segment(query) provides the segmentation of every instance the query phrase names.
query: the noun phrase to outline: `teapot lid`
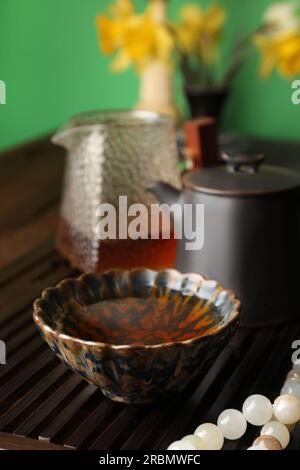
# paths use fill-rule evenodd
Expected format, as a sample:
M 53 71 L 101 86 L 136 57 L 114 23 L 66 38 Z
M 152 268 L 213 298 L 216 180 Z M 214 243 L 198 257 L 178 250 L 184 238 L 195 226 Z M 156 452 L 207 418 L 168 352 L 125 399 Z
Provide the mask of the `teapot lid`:
M 222 156 L 222 160 L 225 161 L 225 165 L 220 165 L 190 172 L 183 177 L 184 186 L 200 192 L 219 195 L 241 196 L 264 195 L 289 191 L 300 187 L 300 173 L 285 168 L 266 165 L 261 165 L 264 159 L 264 155 L 224 154 Z

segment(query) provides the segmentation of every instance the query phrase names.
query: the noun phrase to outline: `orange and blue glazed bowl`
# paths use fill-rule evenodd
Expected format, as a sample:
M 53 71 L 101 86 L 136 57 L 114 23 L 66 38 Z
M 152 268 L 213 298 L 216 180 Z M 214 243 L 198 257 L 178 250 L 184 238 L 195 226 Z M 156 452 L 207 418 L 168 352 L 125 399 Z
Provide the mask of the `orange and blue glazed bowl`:
M 218 282 L 204 279 L 200 274 L 182 274 L 174 270 L 166 270 L 158 272 L 146 269 L 135 269 L 130 271 L 112 270 L 99 274 L 87 274 L 75 279 L 68 279 L 61 282 L 55 287 L 46 289 L 41 298 L 35 301 L 33 318 L 42 336 L 50 347 L 65 364 L 80 374 L 89 382 L 98 386 L 104 395 L 116 401 L 128 403 L 145 403 L 155 401 L 167 393 L 176 390 L 207 369 L 229 341 L 238 323 L 240 303 L 232 292 L 224 289 Z

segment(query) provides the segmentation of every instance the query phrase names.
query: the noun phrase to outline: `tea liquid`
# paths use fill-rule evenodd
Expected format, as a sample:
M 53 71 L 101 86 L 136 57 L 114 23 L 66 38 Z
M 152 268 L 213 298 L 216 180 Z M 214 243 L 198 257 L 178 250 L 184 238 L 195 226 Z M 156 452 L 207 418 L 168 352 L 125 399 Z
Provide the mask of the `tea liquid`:
M 144 267 L 157 270 L 173 267 L 175 262 L 177 242 L 174 238 L 172 229 L 170 239 L 162 239 L 161 234 L 158 239 L 116 240 L 90 240 L 79 233 L 74 231 L 64 219 L 60 219 L 58 242 L 58 248 L 62 255 L 71 261 L 73 266 L 85 272 L 91 271 L 98 272 L 113 268 L 130 269 L 136 267 Z
M 67 334 L 87 340 L 119 345 L 149 345 L 188 340 L 217 330 L 218 324 L 212 306 L 209 310 L 198 298 L 183 296 L 179 293 L 174 293 L 170 296 L 166 295 L 158 297 L 154 295 L 147 298 L 126 297 L 119 299 L 103 300 L 87 306 L 76 304 L 70 306 L 69 314 L 65 316 L 61 324 L 61 331 Z

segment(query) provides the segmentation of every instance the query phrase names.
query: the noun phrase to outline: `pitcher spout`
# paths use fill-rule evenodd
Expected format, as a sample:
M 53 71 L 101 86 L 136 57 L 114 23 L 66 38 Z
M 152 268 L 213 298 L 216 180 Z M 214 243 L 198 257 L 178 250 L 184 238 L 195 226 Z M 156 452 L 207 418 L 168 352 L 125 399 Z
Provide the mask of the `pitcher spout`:
M 157 182 L 149 183 L 147 186 L 147 190 L 156 196 L 158 200 L 162 203 L 164 203 L 170 206 L 173 204 L 180 204 L 181 202 L 181 191 L 176 188 L 173 186 L 165 182 Z
M 55 144 L 63 147 L 66 149 L 71 150 L 76 143 L 81 139 L 79 138 L 83 138 L 81 129 L 60 129 L 52 136 L 51 141 L 51 142 Z

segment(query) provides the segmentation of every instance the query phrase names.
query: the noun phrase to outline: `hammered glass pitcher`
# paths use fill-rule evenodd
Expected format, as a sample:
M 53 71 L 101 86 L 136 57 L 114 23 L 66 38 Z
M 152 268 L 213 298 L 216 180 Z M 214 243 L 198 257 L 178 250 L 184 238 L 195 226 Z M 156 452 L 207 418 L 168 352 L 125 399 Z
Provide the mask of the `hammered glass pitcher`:
M 175 258 L 176 242 L 172 234 L 168 240 L 159 235 L 157 239 L 150 238 L 130 239 L 100 240 L 97 226 L 99 221 L 98 208 L 100 204 L 111 204 L 118 210 L 119 196 L 127 196 L 128 206 L 135 203 L 141 203 L 149 207 L 157 199 L 145 189 L 150 181 L 162 180 L 179 187 L 180 179 L 177 157 L 176 134 L 173 119 L 155 113 L 144 111 L 97 111 L 77 115 L 58 131 L 53 138 L 54 143 L 64 146 L 68 150 L 58 237 L 58 247 L 61 253 L 71 261 L 72 265 L 83 271 L 102 271 L 112 267 L 129 268 L 141 266 L 158 269 L 172 266 Z

